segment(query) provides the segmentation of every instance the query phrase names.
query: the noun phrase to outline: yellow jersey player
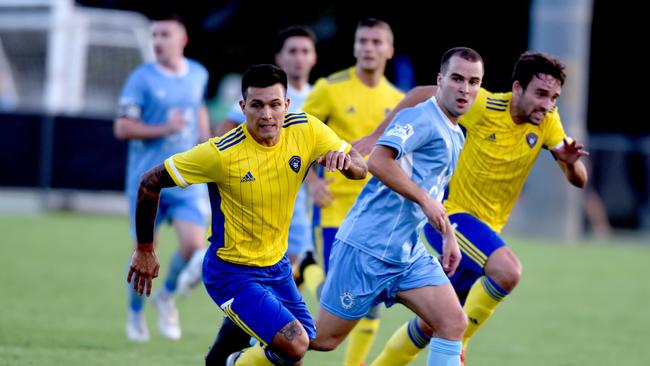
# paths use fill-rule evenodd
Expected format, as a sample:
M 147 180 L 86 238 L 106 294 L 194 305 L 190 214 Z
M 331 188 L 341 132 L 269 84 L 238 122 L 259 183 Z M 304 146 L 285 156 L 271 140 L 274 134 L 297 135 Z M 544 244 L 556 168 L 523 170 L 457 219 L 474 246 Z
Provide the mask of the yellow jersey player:
M 212 207 L 212 232 L 209 240 L 211 244 L 204 259 L 203 282 L 209 294 L 231 320 L 260 342 L 260 346 L 255 346 L 233 355 L 228 362 L 243 365 L 293 364 L 300 362 L 316 333 L 313 322 L 292 278 L 291 267 L 286 253 L 288 229 L 296 196 L 304 177 L 312 162 L 317 162 L 330 171 L 338 170 L 351 179 L 364 179 L 367 173 L 367 166 L 361 155 L 316 118 L 303 113 L 287 114 L 290 102 L 286 97 L 287 77 L 285 72 L 273 65 L 255 65 L 243 75 L 242 84 L 243 99 L 240 103 L 246 117 L 246 122 L 223 137 L 214 138 L 187 151 L 168 158 L 165 163 L 145 173 L 139 186 L 136 213 L 137 244 L 127 279 L 139 293 L 150 293 L 152 281 L 157 275 L 159 266 L 153 244 L 153 228 L 161 188 L 176 186 L 185 187 L 194 184 L 207 183 Z
M 392 58 L 394 52 L 392 30 L 386 22 L 372 18 L 359 21 L 355 32 L 354 51 L 356 62 L 354 66 L 317 81 L 312 91 L 302 106 L 304 111 L 315 116 L 324 122 L 342 138 L 348 141 L 355 141 L 371 133 L 403 97 L 403 93 L 398 90 L 385 78 L 384 73 L 387 61 Z M 330 250 L 338 228 L 367 181 L 348 181 L 328 172 L 324 172 L 319 179 L 309 175 L 307 182 L 315 202 L 313 215 L 315 244 L 321 251 L 325 273 L 327 273 Z M 379 324 L 376 311 L 361 321 L 355 331 L 351 334 L 349 346 L 343 364 L 357 366 L 365 359 Z M 305 283 L 314 294 L 318 286 L 322 284 L 324 277 L 323 271 L 314 265 L 304 271 Z
M 450 279 L 468 317 L 468 326 L 463 338 L 463 356 L 469 340 L 492 314 L 498 304 L 516 287 L 521 275 L 521 263 L 499 235 L 541 149 L 550 150 L 570 183 L 583 189 L 588 179 L 585 167 L 579 158 L 588 154 L 583 146 L 565 135 L 556 106 L 566 77 L 565 67 L 558 59 L 539 52 L 526 52 L 520 56 L 514 67 L 511 91 L 506 93 L 492 93 L 482 89 L 472 107 L 459 121 L 467 132 L 466 142 L 455 172 L 449 184 L 445 205 L 463 256 L 457 271 Z M 414 357 L 420 349 L 409 339 L 413 327 L 409 323 L 397 331 L 373 365 L 403 365 L 406 353 Z M 430 97 L 436 90 L 435 86 L 415 88 L 396 110 L 415 104 Z M 442 239 L 430 225 L 425 225 L 423 238 L 440 253 Z M 373 135 L 379 134 L 381 127 Z

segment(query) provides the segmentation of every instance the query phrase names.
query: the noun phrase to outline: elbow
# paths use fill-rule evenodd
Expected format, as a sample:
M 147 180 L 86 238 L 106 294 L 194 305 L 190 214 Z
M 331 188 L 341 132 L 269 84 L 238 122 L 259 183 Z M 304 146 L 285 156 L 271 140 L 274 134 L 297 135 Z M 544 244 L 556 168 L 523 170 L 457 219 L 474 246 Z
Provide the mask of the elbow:
M 573 185 L 579 188 L 583 189 L 587 186 L 588 180 L 588 179 L 585 175 L 584 177 L 580 177 L 576 179 L 572 182 Z
M 119 120 L 115 122 L 113 126 L 113 134 L 115 138 L 119 140 L 123 140 L 127 139 L 127 137 L 125 129 L 122 122 L 121 124 Z

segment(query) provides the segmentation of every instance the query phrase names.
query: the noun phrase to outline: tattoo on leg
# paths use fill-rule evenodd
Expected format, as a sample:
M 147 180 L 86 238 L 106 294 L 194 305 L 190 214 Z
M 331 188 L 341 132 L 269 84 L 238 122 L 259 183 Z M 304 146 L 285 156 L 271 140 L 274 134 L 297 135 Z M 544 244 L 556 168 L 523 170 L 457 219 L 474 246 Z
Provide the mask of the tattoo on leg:
M 289 341 L 292 341 L 297 337 L 301 336 L 303 331 L 301 324 L 297 321 L 299 320 L 294 320 L 288 324 L 280 330 L 280 333 L 284 335 L 285 339 Z

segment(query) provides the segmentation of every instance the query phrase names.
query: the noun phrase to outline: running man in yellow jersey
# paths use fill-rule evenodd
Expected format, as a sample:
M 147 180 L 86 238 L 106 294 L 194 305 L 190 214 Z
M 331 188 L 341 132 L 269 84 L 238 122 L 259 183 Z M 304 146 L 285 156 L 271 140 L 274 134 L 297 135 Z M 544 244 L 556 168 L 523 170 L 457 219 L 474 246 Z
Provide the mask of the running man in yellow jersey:
M 384 76 L 387 61 L 393 57 L 393 33 L 388 23 L 377 19 L 370 18 L 359 21 L 356 29 L 354 43 L 354 55 L 357 61 L 354 66 L 317 81 L 302 107 L 303 111 L 315 116 L 324 122 L 342 138 L 348 141 L 355 141 L 371 133 L 403 97 L 403 93 L 396 89 Z M 328 269 L 328 260 L 332 243 L 338 228 L 367 181 L 349 181 L 329 172 L 324 172 L 320 178 L 311 175 L 307 177 L 308 186 L 316 204 L 313 213 L 315 244 L 321 251 L 325 273 Z M 357 366 L 364 360 L 370 348 L 379 324 L 375 310 L 368 318 L 364 318 L 350 336 L 350 341 L 343 365 Z M 305 282 L 314 294 L 318 285 L 322 284 L 324 277 L 323 271 L 315 266 L 305 269 Z
M 164 163 L 144 174 L 139 188 L 136 216 L 137 247 L 133 255 L 128 280 L 140 294 L 150 293 L 152 281 L 158 274 L 159 265 L 153 245 L 153 229 L 161 188 L 176 186 L 186 187 L 192 184 L 208 183 L 212 210 L 212 225 L 211 244 L 203 263 L 203 281 L 210 296 L 235 323 L 260 342 L 261 346 L 255 346 L 237 354 L 236 365 L 291 365 L 300 362 L 316 333 L 313 322 L 292 278 L 291 268 L 286 254 L 288 229 L 297 192 L 310 165 L 316 161 L 330 171 L 338 170 L 351 179 L 364 179 L 367 173 L 367 166 L 361 155 L 316 118 L 303 113 L 287 114 L 290 101 L 286 98 L 287 78 L 285 72 L 273 65 L 256 65 L 243 74 L 242 87 L 243 99 L 240 103 L 247 122 L 222 137 L 214 138 L 187 151 L 168 158 Z
M 455 228 L 457 240 L 463 256 L 456 273 L 450 278 L 469 320 L 463 340 L 463 356 L 469 340 L 491 315 L 496 307 L 515 287 L 519 281 L 522 269 L 520 261 L 499 235 L 541 149 L 549 149 L 570 183 L 583 189 L 588 179 L 585 167 L 579 158 L 588 154 L 583 146 L 565 135 L 556 106 L 565 78 L 565 66 L 557 59 L 540 52 L 527 52 L 521 55 L 514 67 L 511 93 L 491 93 L 481 88 L 475 103 L 459 121 L 466 130 L 466 141 L 455 172 L 449 184 L 445 206 L 450 219 Z M 416 320 L 412 320 L 396 332 L 373 365 L 404 365 L 420 351 L 413 331 Z M 415 88 L 396 109 L 397 111 L 425 100 L 435 93 L 436 86 Z M 424 239 L 440 253 L 442 239 L 430 225 L 425 225 Z M 389 116 L 368 140 L 373 142 L 393 117 Z

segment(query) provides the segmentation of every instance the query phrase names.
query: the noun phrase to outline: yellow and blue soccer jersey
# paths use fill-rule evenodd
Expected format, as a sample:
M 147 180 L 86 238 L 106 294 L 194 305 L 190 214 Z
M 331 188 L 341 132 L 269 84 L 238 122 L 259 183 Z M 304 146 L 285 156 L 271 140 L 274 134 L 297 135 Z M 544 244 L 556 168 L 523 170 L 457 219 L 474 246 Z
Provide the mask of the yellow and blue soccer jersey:
M 550 149 L 561 143 L 565 135 L 557 109 L 547 114 L 545 119 L 537 126 L 531 123 L 517 124 L 511 119 L 510 104 L 512 93 L 491 93 L 481 88 L 475 102 L 467 113 L 461 117 L 460 123 L 466 130 L 466 141 L 455 172 L 449 184 L 449 195 L 445 203 L 449 215 L 461 212 L 469 213 L 486 223 L 496 232 L 500 232 L 505 224 L 529 173 L 542 147 Z
M 212 212 L 212 231 L 210 241 L 218 256 L 225 261 L 249 266 L 264 267 L 275 264 L 284 256 L 287 249 L 287 236 L 297 192 L 312 162 L 330 150 L 349 152 L 350 146 L 319 120 L 304 113 L 287 114 L 282 128 L 280 140 L 275 146 L 267 147 L 258 144 L 249 133 L 245 123 L 221 137 L 214 138 L 188 151 L 173 156 L 165 161 L 165 167 L 177 185 L 183 187 L 198 183 L 208 183 Z
M 405 96 L 383 77 L 376 87 L 368 87 L 357 77 L 354 66 L 327 77 L 317 81 L 302 107 L 303 111 L 313 115 L 327 124 L 338 136 L 347 141 L 355 141 L 370 134 L 379 124 L 396 104 Z M 321 209 L 319 227 L 338 227 L 355 201 L 358 195 L 370 176 L 363 180 L 349 181 L 339 174 L 331 172 L 324 172 L 324 179 L 333 181 L 328 187 L 336 199 L 331 206 Z

